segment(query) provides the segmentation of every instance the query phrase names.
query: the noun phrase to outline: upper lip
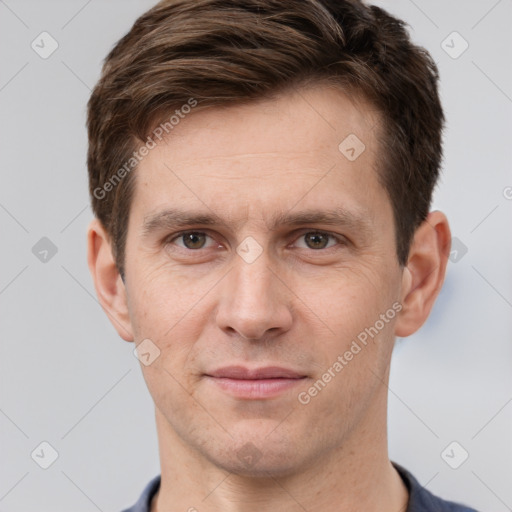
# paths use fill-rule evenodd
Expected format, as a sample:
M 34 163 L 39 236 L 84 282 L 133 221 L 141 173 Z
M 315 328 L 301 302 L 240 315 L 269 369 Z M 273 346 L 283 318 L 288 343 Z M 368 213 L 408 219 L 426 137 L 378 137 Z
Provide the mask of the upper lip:
M 276 366 L 270 366 L 251 369 L 241 366 L 227 366 L 207 373 L 208 376 L 219 378 L 227 378 L 245 380 L 252 380 L 278 378 L 286 378 L 295 379 L 304 377 L 306 376 L 293 370 Z

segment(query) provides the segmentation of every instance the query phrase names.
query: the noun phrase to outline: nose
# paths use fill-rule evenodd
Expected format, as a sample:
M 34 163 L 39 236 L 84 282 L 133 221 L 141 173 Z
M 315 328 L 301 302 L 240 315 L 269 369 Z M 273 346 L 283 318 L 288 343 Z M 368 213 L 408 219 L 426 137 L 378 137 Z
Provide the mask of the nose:
M 234 266 L 223 281 L 216 318 L 217 326 L 229 334 L 235 333 L 244 338 L 250 340 L 262 340 L 270 335 L 276 336 L 289 330 L 292 324 L 291 293 L 270 267 L 264 251 L 255 262 L 249 263 L 237 256 L 235 261 Z

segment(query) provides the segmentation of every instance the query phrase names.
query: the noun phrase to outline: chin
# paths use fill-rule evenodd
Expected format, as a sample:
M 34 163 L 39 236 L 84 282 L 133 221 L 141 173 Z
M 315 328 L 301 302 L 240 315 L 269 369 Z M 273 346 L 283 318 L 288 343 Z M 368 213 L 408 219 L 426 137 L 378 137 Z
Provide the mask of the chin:
M 301 443 L 293 442 L 292 437 L 277 436 L 268 433 L 272 431 L 264 428 L 259 431 L 253 429 L 249 432 L 237 432 L 221 449 L 222 443 L 213 441 L 204 444 L 206 448 L 216 446 L 220 448 L 203 454 L 215 465 L 229 472 L 241 476 L 263 478 L 287 476 L 297 472 L 298 468 L 307 463 L 305 454 L 300 453 L 298 449 Z
M 241 461 L 238 453 L 232 454 L 228 457 L 217 457 L 210 459 L 216 466 L 228 472 L 241 477 L 259 478 L 263 479 L 270 478 L 286 477 L 296 473 L 298 469 L 296 460 L 286 459 L 282 453 L 267 453 L 263 454 L 261 453 L 258 459 L 248 460 L 246 455 Z

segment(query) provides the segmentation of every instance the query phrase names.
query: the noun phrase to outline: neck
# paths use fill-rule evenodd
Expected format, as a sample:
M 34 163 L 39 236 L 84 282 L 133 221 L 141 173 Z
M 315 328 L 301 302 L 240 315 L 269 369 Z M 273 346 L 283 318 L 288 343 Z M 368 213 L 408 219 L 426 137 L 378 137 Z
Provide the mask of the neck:
M 386 415 L 384 411 L 382 424 L 377 424 L 374 417 L 369 419 L 368 424 L 358 424 L 357 436 L 352 436 L 337 450 L 319 454 L 317 460 L 291 474 L 252 477 L 234 474 L 220 468 L 183 442 L 157 408 L 156 417 L 160 449 L 161 477 L 160 489 L 152 504 L 151 512 L 162 512 L 168 510 L 185 510 L 205 512 L 253 512 L 265 510 L 277 510 L 284 512 L 307 510 L 311 512 L 346 512 L 356 510 L 364 510 L 368 512 L 403 512 L 407 509 L 408 492 L 401 478 L 389 460 L 387 449 Z

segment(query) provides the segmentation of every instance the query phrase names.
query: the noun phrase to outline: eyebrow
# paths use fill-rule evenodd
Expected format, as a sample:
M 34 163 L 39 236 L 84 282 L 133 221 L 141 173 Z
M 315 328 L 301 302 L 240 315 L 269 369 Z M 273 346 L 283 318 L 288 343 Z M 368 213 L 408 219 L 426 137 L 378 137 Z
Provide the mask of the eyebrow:
M 362 235 L 368 235 L 371 231 L 371 224 L 369 218 L 360 212 L 353 212 L 341 207 L 327 210 L 319 209 L 312 209 L 296 212 L 287 211 L 273 214 L 266 226 L 272 232 L 283 226 L 294 226 L 310 224 L 318 224 L 344 227 L 350 230 L 358 232 Z M 156 231 L 180 229 L 197 225 L 206 226 L 217 226 L 228 227 L 228 222 L 213 212 L 198 211 L 175 208 L 168 208 L 144 218 L 142 229 L 142 237 L 147 237 Z

